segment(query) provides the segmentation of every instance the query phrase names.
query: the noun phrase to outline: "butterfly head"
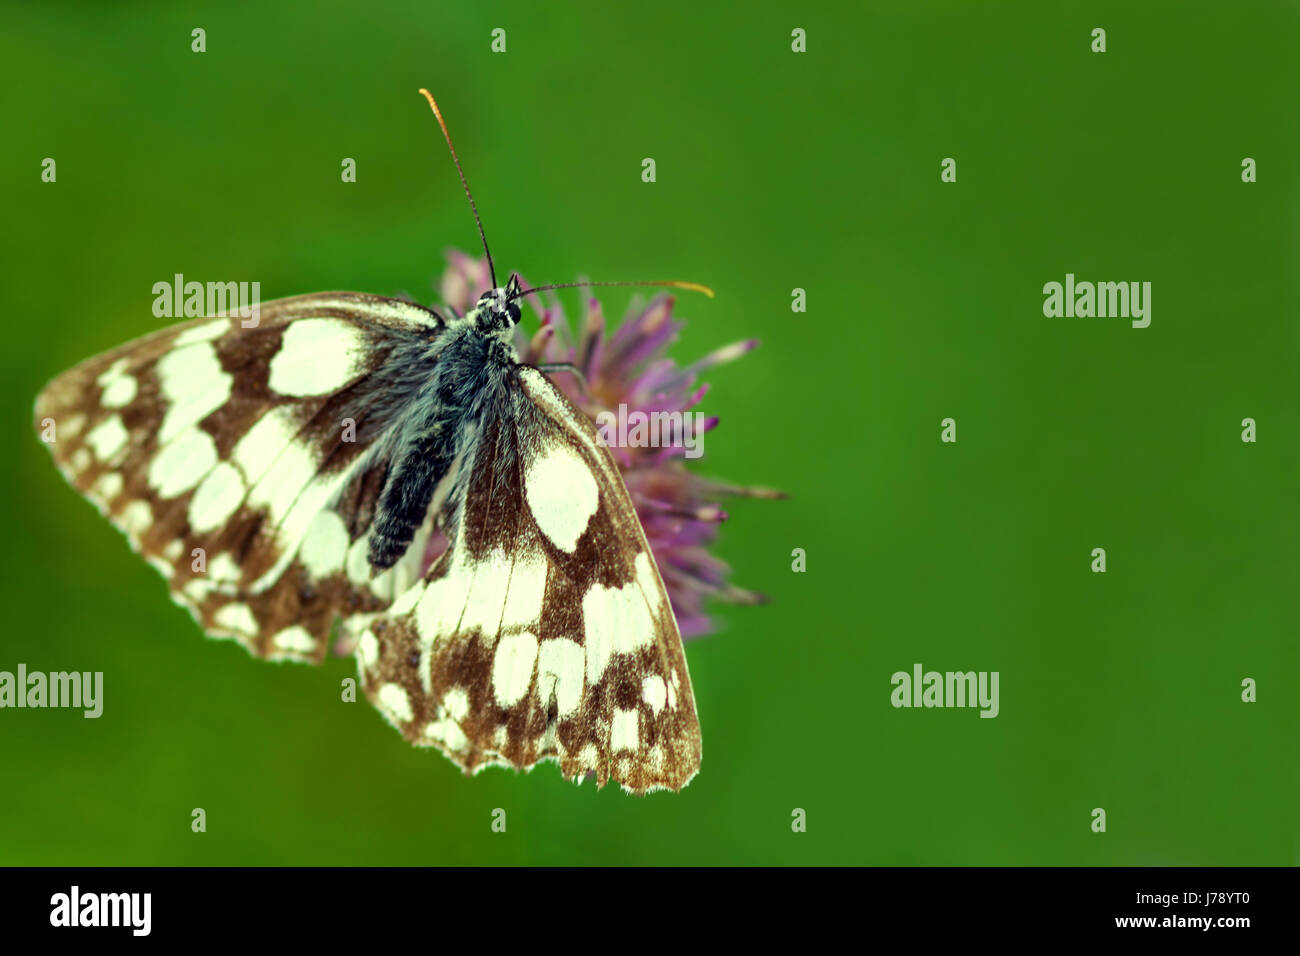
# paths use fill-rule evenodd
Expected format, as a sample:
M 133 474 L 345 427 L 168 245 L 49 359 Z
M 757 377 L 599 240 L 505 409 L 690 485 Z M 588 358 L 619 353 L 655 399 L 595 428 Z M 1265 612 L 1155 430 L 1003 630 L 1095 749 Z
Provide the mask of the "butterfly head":
M 493 289 L 483 294 L 478 301 L 473 313 L 475 323 L 479 330 L 485 333 L 508 331 L 521 320 L 521 310 L 517 301 L 521 288 L 517 274 L 512 274 L 504 287 Z

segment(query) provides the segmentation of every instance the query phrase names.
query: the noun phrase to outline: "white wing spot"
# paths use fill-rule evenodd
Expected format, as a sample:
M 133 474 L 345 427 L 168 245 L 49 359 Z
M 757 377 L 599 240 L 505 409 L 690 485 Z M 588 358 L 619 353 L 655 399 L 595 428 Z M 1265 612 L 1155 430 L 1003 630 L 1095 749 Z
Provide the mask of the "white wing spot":
M 238 469 L 227 462 L 219 462 L 207 475 L 198 486 L 190 502 L 188 513 L 189 524 L 194 532 L 205 533 L 216 529 L 235 513 L 246 496 L 246 488 Z
M 97 481 L 94 487 L 94 492 L 106 502 L 110 502 L 120 494 L 123 488 L 123 479 L 120 473 L 114 472 L 105 472 Z
M 209 341 L 173 350 L 161 358 L 155 365 L 162 394 L 169 404 L 158 432 L 158 444 L 165 445 L 182 432 L 201 421 L 229 400 L 233 376 L 223 370 L 214 347 Z
M 213 582 L 200 578 L 194 578 L 182 585 L 182 591 L 194 604 L 202 604 L 210 594 L 216 590 L 216 586 Z
M 656 716 L 663 710 L 667 699 L 667 688 L 661 676 L 653 675 L 642 679 L 642 700 L 649 705 Z
M 318 396 L 338 391 L 357 377 L 361 371 L 357 358 L 364 352 L 365 340 L 359 329 L 350 323 L 335 318 L 306 318 L 293 321 L 284 330 L 280 349 L 272 359 L 269 368 L 269 387 L 279 394 L 298 397 Z
M 509 574 L 509 583 L 501 623 L 502 628 L 521 628 L 536 629 L 539 624 L 546 585 L 547 563 L 544 555 L 540 551 L 531 550 L 517 555 Z
M 336 474 L 320 476 L 305 485 L 282 518 L 277 520 L 276 537 L 283 550 L 283 555 L 276 565 L 258 581 L 268 583 L 276 579 L 292 561 L 312 521 L 348 480 L 351 473 L 346 470 Z
M 121 357 L 96 379 L 102 390 L 100 402 L 103 406 L 111 408 L 121 408 L 133 401 L 138 391 L 138 383 L 135 377 L 125 372 L 129 360 Z
M 529 632 L 502 636 L 498 642 L 493 662 L 492 683 L 495 698 L 502 708 L 512 706 L 523 698 L 531 685 L 533 670 L 538 651 L 537 637 Z
M 278 406 L 266 412 L 245 434 L 233 448 L 231 457 L 250 483 L 255 483 L 262 477 L 275 461 L 278 455 L 295 439 L 297 428 L 293 414 L 289 406 Z
M 152 508 L 146 500 L 134 500 L 126 505 L 119 518 L 121 525 L 129 536 L 135 537 L 144 533 L 153 522 Z
M 280 525 L 298 500 L 303 491 L 316 475 L 318 467 L 312 447 L 291 442 L 276 459 L 274 463 L 258 481 L 250 496 L 250 503 L 267 507 L 268 513 L 267 524 L 273 528 Z
M 345 559 L 345 569 L 347 577 L 355 584 L 364 584 L 370 580 L 368 553 L 370 535 L 366 534 L 359 538 L 350 546 Z
M 299 557 L 309 576 L 318 579 L 343 568 L 349 544 L 347 529 L 341 516 L 333 510 L 325 509 L 317 514 L 309 526 L 299 548 Z
M 469 713 L 469 698 L 466 690 L 461 687 L 454 687 L 447 691 L 443 699 L 442 705 L 447 716 L 456 721 L 462 720 Z
M 239 635 L 256 635 L 259 630 L 255 617 L 248 605 L 240 603 L 230 603 L 221 607 L 215 614 L 213 618 L 214 625 Z
M 413 614 L 421 651 L 420 676 L 426 692 L 431 690 L 432 672 L 430 664 L 436 645 L 447 638 L 456 630 L 464 604 L 464 595 L 470 583 L 462 569 L 453 565 L 443 577 L 430 581 L 425 589 Z
M 114 414 L 88 432 L 85 439 L 96 455 L 101 461 L 108 461 L 126 446 L 129 435 L 119 415 Z
M 164 498 L 172 498 L 194 488 L 217 463 L 218 455 L 215 443 L 211 435 L 196 426 L 182 433 L 164 447 L 151 462 L 148 471 L 148 483 Z
M 394 683 L 386 683 L 379 688 L 378 695 L 379 703 L 390 715 L 403 722 L 410 722 L 413 718 L 413 713 L 407 692 L 402 686 Z
M 364 669 L 372 669 L 379 660 L 379 647 L 377 639 L 371 630 L 367 629 L 360 637 L 357 646 L 359 658 Z
M 583 598 L 583 613 L 587 659 L 587 678 L 589 683 L 594 683 L 601 677 L 613 653 L 628 653 L 651 643 L 653 636 L 653 623 L 638 584 L 634 581 L 620 588 L 609 588 L 596 584 L 591 585 Z
M 432 722 L 425 727 L 425 735 L 433 739 L 443 741 L 452 752 L 462 752 L 468 747 L 468 739 L 459 726 L 453 721 L 448 719 Z
M 173 344 L 173 348 L 179 348 L 211 340 L 220 337 L 230 328 L 230 321 L 224 317 L 188 329 L 179 335 Z
M 296 653 L 309 654 L 315 651 L 317 644 L 316 640 L 304 627 L 295 625 L 285 629 L 276 634 L 272 642 L 275 647 L 282 650 Z
M 496 548 L 484 560 L 473 564 L 468 570 L 472 577 L 469 593 L 464 599 L 464 608 L 458 629 L 465 634 L 477 629 L 484 638 L 491 640 L 499 634 L 507 593 L 507 588 L 511 580 L 511 564 L 502 548 Z
M 223 552 L 209 559 L 208 566 L 208 574 L 211 579 L 218 582 L 237 583 L 242 577 L 242 570 L 229 553 Z
M 639 746 L 639 710 L 630 710 L 614 709 L 611 733 L 611 751 L 630 750 L 636 750 Z
M 167 580 L 170 581 L 174 573 L 174 569 L 171 564 L 160 557 L 154 556 L 145 556 L 145 560 Z
M 565 717 L 575 712 L 579 705 L 584 691 L 584 651 L 582 646 L 567 638 L 552 638 L 541 641 L 538 658 L 539 692 L 541 703 L 545 709 L 554 693 L 559 717 Z
M 525 492 L 530 509 L 538 526 L 555 545 L 567 553 L 572 553 L 600 503 L 597 485 L 585 461 L 566 444 L 554 443 L 531 462 L 525 476 Z
M 113 408 L 121 408 L 133 401 L 137 393 L 138 388 L 136 379 L 128 374 L 116 379 L 108 386 L 104 388 L 101 398 L 101 404 L 106 407 Z

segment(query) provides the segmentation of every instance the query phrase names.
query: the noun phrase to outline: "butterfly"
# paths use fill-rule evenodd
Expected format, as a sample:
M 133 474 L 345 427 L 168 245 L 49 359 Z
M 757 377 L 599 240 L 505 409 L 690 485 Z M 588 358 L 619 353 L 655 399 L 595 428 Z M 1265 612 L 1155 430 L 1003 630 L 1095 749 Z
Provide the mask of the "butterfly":
M 262 304 L 254 326 L 236 313 L 198 319 L 156 332 L 84 362 L 54 379 L 39 393 L 34 414 L 58 468 L 166 578 L 172 595 L 210 635 L 233 638 L 258 657 L 320 663 L 336 628 L 355 644 L 360 683 L 370 701 L 413 745 L 437 747 L 468 774 L 494 764 L 523 769 L 553 758 L 566 778 L 617 782 L 630 793 L 682 789 L 700 768 L 701 736 L 683 645 L 662 579 L 617 466 L 588 419 L 547 376 L 566 367 L 522 364 L 512 342 L 523 295 L 572 285 L 643 284 L 705 289 L 690 283 L 575 283 L 524 289 L 516 273 L 499 287 L 475 204 L 441 112 L 430 93 L 421 89 L 439 122 L 479 230 L 493 285 L 465 315 L 446 315 L 408 301 L 346 291 L 305 295 Z M 425 572 L 421 561 L 434 534 L 446 536 L 447 547 Z

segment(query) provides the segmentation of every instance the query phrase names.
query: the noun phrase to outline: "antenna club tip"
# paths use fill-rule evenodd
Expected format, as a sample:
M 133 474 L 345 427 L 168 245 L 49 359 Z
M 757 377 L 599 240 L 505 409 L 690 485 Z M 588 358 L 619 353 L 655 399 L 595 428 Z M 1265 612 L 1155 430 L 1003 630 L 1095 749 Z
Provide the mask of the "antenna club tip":
M 675 282 L 674 285 L 679 288 L 687 290 L 700 292 L 710 298 L 714 298 L 715 294 L 714 290 L 706 285 L 689 282 Z
M 426 100 L 431 107 L 435 114 L 441 122 L 441 115 L 437 104 L 432 94 L 426 88 L 420 88 L 418 91 Z

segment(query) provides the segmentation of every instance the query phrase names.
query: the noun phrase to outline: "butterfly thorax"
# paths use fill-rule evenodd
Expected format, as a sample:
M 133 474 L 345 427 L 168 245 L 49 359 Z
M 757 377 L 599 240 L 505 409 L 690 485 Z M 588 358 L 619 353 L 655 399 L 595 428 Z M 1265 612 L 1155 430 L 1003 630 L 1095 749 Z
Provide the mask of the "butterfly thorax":
M 508 380 L 520 360 L 512 338 L 521 313 L 514 298 L 519 293 L 517 280 L 513 275 L 507 286 L 485 293 L 472 311 L 449 322 L 428 347 L 435 357 L 432 373 L 392 426 L 388 444 L 391 464 L 378 501 L 368 556 L 374 574 L 391 567 L 403 556 L 426 518 L 437 487 L 476 437 L 485 412 L 503 402 Z

